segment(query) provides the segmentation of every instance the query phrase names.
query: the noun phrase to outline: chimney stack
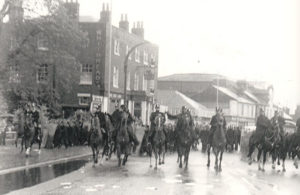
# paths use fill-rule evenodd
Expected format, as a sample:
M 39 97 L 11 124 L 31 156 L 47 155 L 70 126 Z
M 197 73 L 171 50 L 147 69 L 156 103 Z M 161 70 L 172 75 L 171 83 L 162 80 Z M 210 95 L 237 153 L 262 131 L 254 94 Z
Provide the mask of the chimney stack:
M 127 18 L 127 14 L 121 14 L 121 19 L 119 23 L 119 28 L 122 29 L 127 30 L 125 31 L 129 32 L 129 23 Z
M 134 22 L 133 27 L 131 31 L 132 33 L 144 39 L 144 31 L 143 22 L 141 21 L 137 21 L 136 24 L 137 24 L 136 27 Z
M 110 20 L 110 14 L 109 5 L 107 2 L 106 6 L 104 2 L 102 5 L 102 10 L 100 14 L 100 22 L 109 22 Z

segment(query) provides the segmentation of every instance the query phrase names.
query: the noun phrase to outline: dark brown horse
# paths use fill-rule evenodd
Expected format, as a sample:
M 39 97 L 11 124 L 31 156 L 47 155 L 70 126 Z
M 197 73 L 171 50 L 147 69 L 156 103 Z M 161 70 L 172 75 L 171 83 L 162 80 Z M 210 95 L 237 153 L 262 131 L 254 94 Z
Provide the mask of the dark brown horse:
M 156 161 L 155 164 L 155 169 L 157 169 L 157 162 L 159 158 L 159 165 L 164 164 L 165 153 L 166 139 L 165 135 L 163 131 L 164 126 L 163 125 L 163 119 L 161 115 L 157 115 L 155 118 L 154 122 L 155 124 L 155 130 L 153 140 L 153 149 L 155 156 Z
M 127 122 L 128 116 L 124 111 L 121 116 L 121 120 L 120 127 L 117 131 L 116 141 L 116 145 L 118 161 L 118 166 L 120 167 L 122 162 L 123 167 L 126 164 L 128 156 L 129 156 L 130 150 L 131 149 L 130 144 L 129 136 L 127 128 L 128 128 Z M 122 157 L 123 155 L 123 159 Z
M 104 137 L 105 142 L 103 151 L 102 155 L 102 159 L 105 155 L 106 156 L 106 160 L 110 159 L 112 154 L 113 153 L 115 148 L 115 144 L 112 138 L 113 130 L 114 132 L 114 127 L 113 125 L 111 116 L 109 114 L 105 114 L 105 139 Z
M 188 167 L 188 164 L 190 149 L 193 143 L 194 139 L 191 132 L 193 127 L 190 125 L 191 119 L 189 115 L 187 114 L 182 114 L 180 118 L 178 120 L 176 126 L 176 142 L 178 155 L 179 161 L 179 167 L 182 168 L 182 157 L 184 156 L 185 169 L 186 168 Z
M 25 116 L 24 127 L 24 134 L 23 139 L 24 139 L 23 143 L 25 144 L 26 156 L 27 158 L 30 154 L 30 152 L 33 144 L 36 138 L 35 128 L 32 121 L 32 117 L 30 115 L 26 115 L 28 116 Z M 40 150 L 41 142 L 40 140 L 39 147 L 39 152 L 40 154 Z
M 92 149 L 93 155 L 94 165 L 98 163 L 98 156 L 101 145 L 102 147 L 103 141 L 103 137 L 102 132 L 100 127 L 100 123 L 98 117 L 94 116 L 92 116 L 91 120 L 91 124 L 90 129 L 91 127 L 90 133 L 90 137 L 89 141 L 91 149 Z
M 208 149 L 208 161 L 207 165 L 209 168 L 210 164 L 210 148 L 211 146 L 215 155 L 215 165 L 214 167 L 217 172 L 221 172 L 222 171 L 222 167 L 221 165 L 222 161 L 223 153 L 225 149 L 226 143 L 226 138 L 225 129 L 223 128 L 223 124 L 224 120 L 222 116 L 218 115 L 217 116 L 217 127 L 213 134 L 212 144 Z

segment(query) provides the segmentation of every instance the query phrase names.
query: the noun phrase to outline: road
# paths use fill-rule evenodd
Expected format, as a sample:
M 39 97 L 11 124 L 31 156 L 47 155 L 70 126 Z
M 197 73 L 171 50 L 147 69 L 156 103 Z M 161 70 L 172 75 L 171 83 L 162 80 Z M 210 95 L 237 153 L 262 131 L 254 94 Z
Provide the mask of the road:
M 169 154 L 166 158 L 166 164 L 161 166 L 156 170 L 149 167 L 149 159 L 145 157 L 130 156 L 128 163 L 125 167 L 117 168 L 117 161 L 114 156 L 110 161 L 106 161 L 101 165 L 97 165 L 93 167 L 91 161 L 78 170 L 57 178 L 35 186 L 11 192 L 10 194 L 93 194 L 128 194 L 132 195 L 149 194 L 156 194 L 160 195 L 165 194 L 219 194 L 223 195 L 244 194 L 276 194 L 299 195 L 300 191 L 300 171 L 294 168 L 291 161 L 286 162 L 287 172 L 284 173 L 279 171 L 280 167 L 276 170 L 272 170 L 270 164 L 266 165 L 266 172 L 261 172 L 257 170 L 257 164 L 255 163 L 250 166 L 245 162 L 240 160 L 240 154 L 236 153 L 225 153 L 223 163 L 223 171 L 220 173 L 216 173 L 213 168 L 207 169 L 206 164 L 206 156 L 200 152 L 195 151 L 191 153 L 189 167 L 187 170 L 178 168 L 176 161 L 178 155 L 174 154 Z

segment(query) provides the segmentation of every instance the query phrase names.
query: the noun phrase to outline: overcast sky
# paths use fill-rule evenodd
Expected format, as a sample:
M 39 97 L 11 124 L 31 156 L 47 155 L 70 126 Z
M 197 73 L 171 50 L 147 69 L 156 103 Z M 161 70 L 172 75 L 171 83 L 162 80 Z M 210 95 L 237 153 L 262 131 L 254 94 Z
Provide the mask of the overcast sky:
M 121 13 L 127 13 L 131 29 L 133 21 L 143 21 L 145 29 L 145 39 L 158 44 L 160 49 L 159 62 L 159 75 L 162 76 L 177 73 L 219 73 L 237 79 L 264 80 L 273 84 L 275 88 L 275 100 L 290 107 L 300 104 L 300 22 L 300 0 L 251 0 L 247 1 L 239 0 L 122 0 L 112 0 L 113 4 L 112 9 L 113 25 L 118 26 Z M 110 4 L 110 0 L 79 0 L 80 6 L 80 15 L 90 16 L 99 19 L 103 1 Z
M 160 49 L 159 64 L 159 75 L 163 76 L 175 73 L 219 73 L 237 79 L 264 80 L 274 84 L 275 90 L 275 100 L 280 101 L 282 105 L 293 107 L 300 102 L 300 6 L 299 0 L 251 0 L 247 1 L 237 0 L 140 0 L 113 0 L 112 15 L 114 25 L 118 25 L 121 13 L 127 13 L 130 24 L 139 20 L 144 21 L 146 39 L 159 45 Z M 103 2 L 111 2 L 106 0 L 80 0 L 80 14 L 92 16 L 98 18 Z

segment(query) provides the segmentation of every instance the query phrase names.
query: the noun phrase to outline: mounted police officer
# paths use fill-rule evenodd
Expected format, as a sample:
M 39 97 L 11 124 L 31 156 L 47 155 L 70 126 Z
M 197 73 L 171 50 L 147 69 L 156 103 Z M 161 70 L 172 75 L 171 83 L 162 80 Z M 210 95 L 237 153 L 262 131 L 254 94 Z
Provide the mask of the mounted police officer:
M 160 107 L 157 103 L 155 106 L 155 112 L 152 112 L 150 116 L 150 139 L 152 143 L 154 135 L 156 125 L 155 122 L 155 118 L 158 116 L 162 117 L 162 124 L 164 124 L 166 120 L 165 115 L 161 112 L 160 111 Z M 164 128 L 163 127 L 163 131 L 166 137 L 166 135 L 167 135 Z
M 226 121 L 223 113 L 221 108 L 216 108 L 216 113 L 212 118 L 210 124 L 211 126 L 209 136 L 209 141 L 208 139 L 210 146 L 212 143 L 213 136 L 215 131 L 216 131 L 219 125 L 219 127 L 222 126 L 224 130 L 225 128 L 226 130 Z
M 35 103 L 32 103 L 32 108 L 29 112 L 32 118 L 32 120 L 35 130 L 35 135 L 38 140 L 42 139 L 41 138 L 41 133 L 42 135 L 41 131 L 40 116 L 39 112 L 36 107 Z
M 136 136 L 133 131 L 133 125 L 134 121 L 135 121 L 133 117 L 129 111 L 126 107 L 125 105 L 121 105 L 119 111 L 118 115 L 117 113 L 116 115 L 117 119 L 116 117 L 117 122 L 116 125 L 116 129 L 119 130 L 121 126 L 122 118 L 123 113 L 126 113 L 128 117 L 127 118 L 127 130 L 129 135 L 130 141 L 134 143 L 133 152 L 135 152 L 136 148 L 139 144 L 139 142 Z
M 174 120 L 178 119 L 177 123 L 175 130 L 175 132 L 179 131 L 181 129 L 177 129 L 182 125 L 178 124 L 179 123 L 180 123 L 182 118 L 183 119 L 186 115 L 187 116 L 190 118 L 189 124 L 188 124 L 191 129 L 191 133 L 192 137 L 196 138 L 194 130 L 194 121 L 192 117 L 190 112 L 188 110 L 186 106 L 182 106 L 181 113 L 180 113 L 177 115 L 172 115 L 167 112 L 167 115 L 169 119 Z M 175 134 L 177 134 L 176 132 Z

